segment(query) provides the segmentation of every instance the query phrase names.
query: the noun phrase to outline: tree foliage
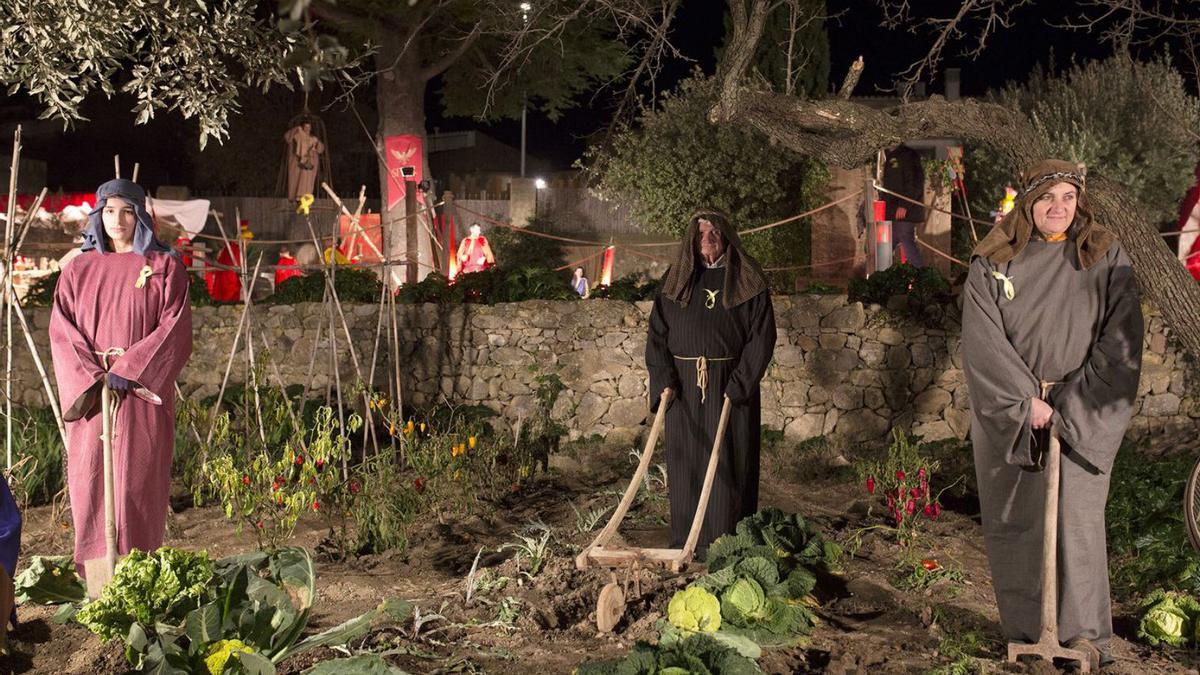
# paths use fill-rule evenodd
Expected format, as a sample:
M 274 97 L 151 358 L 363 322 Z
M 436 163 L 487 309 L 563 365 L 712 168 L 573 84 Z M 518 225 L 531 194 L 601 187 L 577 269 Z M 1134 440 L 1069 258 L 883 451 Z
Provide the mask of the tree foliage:
M 765 136 L 747 127 L 710 124 L 706 116 L 716 99 L 715 81 L 696 75 L 665 96 L 660 107 L 644 112 L 636 126 L 617 133 L 610 151 L 591 150 L 589 155 L 600 178 L 599 189 L 605 196 L 630 203 L 637 217 L 651 231 L 678 236 L 686 229 L 690 215 L 700 208 L 716 208 L 727 212 L 739 230 L 789 217 L 818 204 L 828 173 L 823 165 L 787 149 L 772 145 Z M 797 265 L 809 259 L 809 225 L 798 221 L 750 235 L 743 240 L 749 251 L 765 265 Z
M 270 20 L 256 16 L 257 0 L 232 0 L 208 4 L 204 2 L 160 2 L 152 0 L 48 0 L 41 2 L 0 0 L 0 16 L 6 18 L 0 32 L 0 79 L 12 95 L 22 90 L 36 98 L 44 108 L 43 118 L 58 117 L 69 123 L 85 120 L 79 109 L 87 95 L 98 91 L 111 98 L 119 92 L 132 95 L 137 123 L 145 123 L 159 111 L 177 111 L 186 119 L 197 118 L 202 147 L 208 138 L 225 138 L 228 116 L 238 109 L 237 95 L 243 89 L 287 82 L 287 66 L 302 64 L 288 61 L 295 39 L 271 27 Z
M 1200 128 L 1200 100 L 1189 93 L 1184 79 L 1166 56 L 1144 62 L 1132 61 L 1121 55 L 1103 60 L 1074 65 L 1058 76 L 1048 67 L 1036 72 L 1024 84 L 1012 84 L 990 95 L 990 99 L 1025 113 L 1036 132 L 1045 138 L 1054 156 L 1087 164 L 1089 171 L 1099 173 L 1127 187 L 1155 223 L 1175 219 L 1180 199 L 1194 180 L 1193 172 L 1197 159 L 1195 129 Z M 967 173 L 977 213 L 996 209 L 1006 183 L 1013 184 L 1019 167 L 1010 167 L 994 152 L 972 150 L 968 155 Z

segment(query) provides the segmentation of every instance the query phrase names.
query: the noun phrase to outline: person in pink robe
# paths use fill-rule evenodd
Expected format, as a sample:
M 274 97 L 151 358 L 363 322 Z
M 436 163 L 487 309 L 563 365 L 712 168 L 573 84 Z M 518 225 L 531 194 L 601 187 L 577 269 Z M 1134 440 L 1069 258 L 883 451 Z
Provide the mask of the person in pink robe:
M 49 330 L 55 375 L 68 436 L 67 477 L 75 535 L 75 563 L 86 578 L 88 566 L 102 565 L 106 550 L 105 537 L 101 387 L 114 389 L 117 409 L 112 438 L 118 555 L 123 555 L 135 548 L 148 551 L 161 547 L 164 538 L 175 430 L 175 382 L 192 351 L 192 324 L 188 288 L 190 279 L 180 259 L 155 238 L 142 187 L 120 179 L 101 184 L 85 230 L 82 251 L 64 267 L 56 288 Z

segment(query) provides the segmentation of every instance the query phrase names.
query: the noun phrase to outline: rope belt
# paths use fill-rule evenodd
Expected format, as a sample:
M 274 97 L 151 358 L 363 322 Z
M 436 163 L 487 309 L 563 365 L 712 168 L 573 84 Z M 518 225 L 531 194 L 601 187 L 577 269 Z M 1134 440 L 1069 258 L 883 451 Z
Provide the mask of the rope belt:
M 696 361 L 696 369 L 697 385 L 701 393 L 701 404 L 705 402 L 706 398 L 707 380 L 708 370 L 707 366 L 708 362 L 727 361 L 733 361 L 734 357 L 717 357 L 709 358 L 704 356 L 692 357 L 688 357 L 674 356 L 675 359 L 683 361 Z
M 1041 393 L 1040 397 L 1044 402 L 1050 390 L 1053 386 L 1063 383 L 1058 381 L 1043 381 L 1040 381 Z

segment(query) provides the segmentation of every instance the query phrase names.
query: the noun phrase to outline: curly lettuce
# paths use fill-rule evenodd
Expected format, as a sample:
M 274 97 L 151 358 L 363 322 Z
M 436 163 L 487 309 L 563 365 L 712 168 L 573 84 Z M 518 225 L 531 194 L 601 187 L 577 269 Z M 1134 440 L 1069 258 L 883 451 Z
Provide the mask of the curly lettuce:
M 196 553 L 167 547 L 149 553 L 134 550 L 116 566 L 113 581 L 106 586 L 97 600 L 84 606 L 75 617 L 80 623 L 105 640 L 128 635 L 130 627 L 136 622 L 146 626 L 152 626 L 159 621 L 181 620 L 188 612 L 198 607 L 206 599 L 214 572 L 214 563 L 205 552 Z

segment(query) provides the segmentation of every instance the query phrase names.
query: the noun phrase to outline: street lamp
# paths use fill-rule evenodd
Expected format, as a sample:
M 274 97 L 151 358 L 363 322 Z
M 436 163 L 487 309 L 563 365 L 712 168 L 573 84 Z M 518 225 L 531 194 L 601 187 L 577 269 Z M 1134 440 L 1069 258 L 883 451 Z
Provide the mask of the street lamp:
M 546 189 L 547 185 L 546 181 L 541 177 L 535 179 L 535 188 L 539 190 Z

